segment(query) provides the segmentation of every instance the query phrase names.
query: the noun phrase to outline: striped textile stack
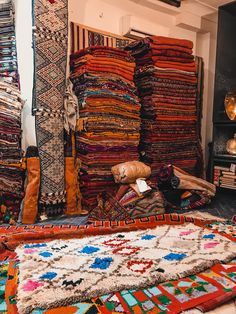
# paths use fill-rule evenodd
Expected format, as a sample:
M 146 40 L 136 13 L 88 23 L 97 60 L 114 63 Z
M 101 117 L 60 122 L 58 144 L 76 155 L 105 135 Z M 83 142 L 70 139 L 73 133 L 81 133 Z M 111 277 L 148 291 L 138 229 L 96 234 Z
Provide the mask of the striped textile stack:
M 23 105 L 23 101 L 21 97 L 20 92 L 17 86 L 19 83 L 16 47 L 15 31 L 14 8 L 12 0 L 1 0 L 0 3 L 0 210 L 0 223 L 9 223 L 13 224 L 17 221 L 21 203 L 23 196 L 23 186 L 25 170 L 21 160 L 22 156 L 21 143 L 21 114 Z
M 77 124 L 77 133 L 76 137 L 77 153 L 82 162 L 80 181 L 81 190 L 84 204 L 88 209 L 92 209 L 97 203 L 97 195 L 105 191 L 112 192 L 116 187 L 111 171 L 111 167 L 118 163 L 138 159 L 138 147 L 140 135 L 140 106 L 133 80 L 135 64 L 133 58 L 129 56 L 127 52 L 116 48 L 97 46 L 82 50 L 71 55 L 71 79 L 74 91 L 78 98 L 80 109 L 80 117 Z
M 0 214 L 0 223 L 12 223 L 16 222 L 20 210 L 20 206 L 23 196 L 24 168 L 21 161 L 22 156 L 21 145 L 21 115 L 23 104 L 18 88 L 11 83 L 5 82 L 0 80 L 0 205 L 1 209 Z
M 17 61 L 16 50 L 15 30 L 14 19 L 14 8 L 11 0 L 4 0 L 0 2 L 0 77 L 5 77 L 12 78 L 14 82 L 18 81 Z
M 198 127 L 199 123 L 197 122 L 199 114 L 197 110 L 197 84 L 196 67 L 192 51 L 193 45 L 191 41 L 155 36 L 129 44 L 125 49 L 130 50 L 136 61 L 136 74 L 135 79 L 141 101 L 141 119 L 142 117 L 140 148 L 140 156 L 141 160 L 151 165 L 153 175 L 155 176 L 161 165 L 165 163 L 171 163 L 181 168 L 194 175 L 198 175 L 199 164 L 202 164 L 202 157 Z

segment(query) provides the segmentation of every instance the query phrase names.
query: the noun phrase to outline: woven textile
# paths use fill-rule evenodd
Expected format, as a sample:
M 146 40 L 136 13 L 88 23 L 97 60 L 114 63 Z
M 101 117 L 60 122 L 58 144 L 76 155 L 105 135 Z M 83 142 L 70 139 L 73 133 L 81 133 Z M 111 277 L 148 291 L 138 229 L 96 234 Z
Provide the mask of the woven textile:
M 214 231 L 216 231 L 226 236 L 229 236 L 235 239 L 236 242 L 236 234 L 235 223 L 233 222 L 228 221 L 226 222 L 221 222 L 217 221 L 210 224 L 206 224 L 206 226 L 210 228 Z
M 23 164 L 20 161 L 22 156 L 21 143 L 21 114 L 23 106 L 23 102 L 17 85 L 19 81 L 17 65 L 17 60 L 15 30 L 14 7 L 12 0 L 2 0 L 0 3 L 0 210 L 0 223 L 9 223 L 13 224 L 17 221 L 23 194 L 24 170 Z
M 21 132 L 22 134 L 21 125 L 21 115 L 23 107 L 24 102 L 22 98 L 19 90 L 14 84 L 4 81 L 0 81 L 0 160 L 8 164 L 19 162 L 22 157 L 21 142 Z
M 232 232 L 225 226 L 230 226 L 234 231 L 236 227 L 232 227 L 232 222 L 228 223 L 223 222 L 218 227 L 218 222 L 214 223 L 214 219 L 205 220 L 182 215 L 172 214 L 160 214 L 158 215 L 143 218 L 120 221 L 96 221 L 91 224 L 81 225 L 67 225 L 63 224 L 53 225 L 47 224 L 43 225 L 19 226 L 0 226 L 0 242 L 1 246 L 0 257 L 0 262 L 11 257 L 15 256 L 14 250 L 18 245 L 38 241 L 49 241 L 57 239 L 66 239 L 79 238 L 87 236 L 110 234 L 121 232 L 139 230 L 144 230 L 148 228 L 155 228 L 156 226 L 167 225 L 181 225 L 185 223 L 193 223 L 198 226 L 205 226 L 208 222 L 210 228 L 214 228 L 211 233 L 221 233 L 218 229 L 227 231 L 222 233 L 231 240 L 234 241 L 234 237 L 227 233 L 228 231 Z M 213 227 L 217 224 L 217 228 Z
M 23 196 L 23 187 L 25 168 L 24 162 L 21 162 L 22 155 L 21 144 L 21 114 L 23 106 L 23 101 L 19 90 L 13 83 L 6 82 L 4 77 L 3 81 L 0 80 L 0 210 L 0 223 L 8 223 L 13 224 L 17 221 L 21 203 Z
M 123 289 L 133 289 L 147 286 L 168 280 L 181 278 L 204 270 L 220 261 L 227 262 L 236 256 L 235 247 L 231 241 L 219 235 L 212 234 L 206 229 L 190 224 L 178 226 L 160 226 L 150 230 L 144 230 L 85 238 L 65 241 L 60 240 L 44 243 L 27 244 L 17 248 L 16 252 L 20 260 L 20 269 L 18 295 L 18 306 L 20 313 L 28 313 L 36 307 L 48 308 L 54 306 L 62 305 Z M 28 273 L 32 274 L 29 279 Z
M 104 192 L 98 202 L 98 206 L 92 210 L 89 214 L 89 221 L 100 220 L 119 220 L 130 219 L 153 216 L 154 215 L 160 214 L 165 212 L 164 205 L 164 201 L 162 193 L 152 186 L 151 190 L 143 194 L 141 193 L 138 194 L 130 185 L 126 185 L 122 184 L 119 188 L 114 196 L 110 195 Z
M 73 53 L 81 49 L 83 49 L 92 46 L 106 46 L 116 48 L 123 48 L 131 42 L 132 40 L 129 39 L 121 36 L 109 33 L 99 30 L 95 29 L 79 24 L 73 22 L 72 21 L 70 25 L 71 27 L 71 53 Z
M 221 304 L 233 298 L 236 294 L 236 280 L 235 276 L 236 268 L 236 259 L 224 265 L 216 265 L 204 272 L 199 274 L 175 281 L 171 281 L 155 286 L 151 286 L 141 290 L 125 290 L 105 295 L 83 302 L 48 310 L 36 309 L 31 314 L 73 313 L 88 314 L 96 314 L 105 313 L 109 314 L 120 313 L 120 314 L 145 312 L 149 314 L 158 313 L 178 313 L 184 310 L 194 307 L 201 309 L 204 312 Z M 0 285 L 1 291 L 5 291 L 4 295 L 1 300 L 1 313 L 8 314 L 6 313 L 18 314 L 16 298 L 19 262 L 5 262 L 0 264 Z
M 202 57 L 195 56 L 196 69 L 197 81 L 196 105 L 197 115 L 197 126 L 198 136 L 200 140 L 202 139 L 201 135 L 202 117 L 203 99 L 204 79 L 204 62 Z M 198 147 L 199 155 L 199 161 L 197 165 L 197 171 L 199 175 L 199 176 L 204 177 L 203 170 L 204 172 L 204 167 L 203 154 L 202 149 L 200 145 L 200 141 L 198 142 L 199 148 Z
M 73 86 L 74 91 L 77 96 L 80 109 L 79 118 L 77 121 L 76 144 L 77 155 L 82 162 L 80 179 L 81 193 L 83 198 L 82 201 L 86 209 L 90 210 L 97 206 L 97 195 L 104 192 L 114 193 L 117 186 L 114 181 L 111 171 L 111 167 L 119 163 L 139 159 L 138 148 L 140 133 L 140 104 L 133 81 L 133 77 L 135 64 L 133 59 L 127 52 L 120 49 L 100 46 L 96 46 L 81 50 L 71 55 L 70 60 L 71 71 L 70 76 Z
M 120 292 L 116 292 L 83 302 L 64 307 L 57 308 L 49 310 L 38 309 L 32 312 L 35 314 L 73 313 L 79 310 L 81 314 L 101 313 L 114 313 L 114 311 L 124 314 L 128 312 L 132 313 L 136 313 L 139 308 L 147 313 L 159 312 L 166 313 L 170 311 L 173 313 L 178 313 L 193 306 L 200 308 L 211 308 L 212 304 L 211 300 L 214 300 L 214 307 L 218 304 L 222 304 L 222 300 L 228 300 L 234 296 L 236 289 L 236 282 L 235 278 L 236 266 L 236 260 L 224 265 L 214 265 L 211 269 L 215 274 L 215 280 L 212 276 L 207 278 L 208 283 L 210 283 L 206 289 L 211 290 L 207 293 L 200 287 L 196 290 L 197 284 L 193 281 L 192 286 L 196 289 L 190 289 L 184 293 L 186 297 L 181 300 L 177 300 L 179 290 L 176 290 L 177 294 L 170 294 L 163 290 L 160 285 L 149 287 L 143 290 L 127 290 Z M 1 307 L 2 313 L 18 314 L 16 302 L 16 296 L 18 277 L 18 272 L 19 262 L 8 262 L 7 260 L 1 264 L 0 270 L 1 282 L 1 290 L 5 292 L 1 300 Z M 79 226 L 58 226 L 47 225 L 43 226 L 24 226 L 0 227 L 1 239 L 5 235 L 31 233 L 38 234 L 38 239 L 43 231 L 44 235 L 54 233 L 59 234 L 63 229 L 68 233 L 72 230 L 77 230 Z M 174 214 L 170 215 L 159 215 L 155 217 L 156 223 L 160 225 L 167 223 L 180 224 L 187 220 L 199 224 L 201 220 L 180 217 Z M 235 226 L 230 222 L 224 222 L 217 226 L 222 230 L 223 234 L 233 240 L 232 235 L 232 229 L 235 230 Z M 138 224 L 150 226 L 152 218 L 146 219 L 137 219 L 127 223 L 131 229 Z M 12 251 L 5 254 L 0 254 L 1 262 L 6 256 L 10 261 L 16 258 L 16 254 Z M 92 229 L 100 228 L 106 224 L 108 229 L 110 224 L 102 222 L 102 226 L 96 223 L 97 227 L 93 226 L 85 226 L 88 231 Z M 210 234 L 215 232 L 211 225 L 214 229 L 215 223 L 213 222 L 208 226 Z M 153 295 L 158 288 L 162 292 L 157 295 Z M 197 274 L 202 278 L 207 279 L 201 274 Z M 201 281 L 200 286 L 204 286 L 204 282 Z M 184 290 L 180 283 L 179 288 Z M 123 223 L 117 222 L 117 226 Z M 230 225 L 230 230 L 226 227 Z M 215 288 L 210 288 L 212 284 Z
M 7 77 L 9 81 L 18 82 L 17 58 L 16 51 L 15 27 L 14 12 L 14 8 L 12 0 L 3 0 L 0 4 L 0 77 Z
M 152 168 L 152 174 L 155 175 L 160 167 L 163 163 L 171 163 L 197 176 L 202 175 L 202 154 L 200 145 L 199 128 L 197 121 L 199 117 L 198 107 L 199 102 L 197 96 L 197 82 L 196 65 L 192 52 L 193 45 L 191 41 L 157 36 L 153 36 L 130 44 L 126 50 L 130 50 L 136 61 L 136 83 L 141 101 L 141 116 L 142 120 L 141 127 L 140 152 L 140 159 L 145 162 L 150 164 Z
M 33 4 L 34 20 L 34 24 L 36 28 L 34 41 L 35 57 L 35 84 L 33 108 L 36 118 L 36 131 L 37 143 L 41 164 L 41 183 L 40 206 L 49 214 L 60 214 L 63 210 L 63 204 L 65 200 L 64 191 L 64 159 L 63 128 L 64 124 L 63 117 L 64 95 L 66 83 L 66 74 L 68 18 L 67 0 L 61 0 L 54 1 L 44 0 L 34 0 Z

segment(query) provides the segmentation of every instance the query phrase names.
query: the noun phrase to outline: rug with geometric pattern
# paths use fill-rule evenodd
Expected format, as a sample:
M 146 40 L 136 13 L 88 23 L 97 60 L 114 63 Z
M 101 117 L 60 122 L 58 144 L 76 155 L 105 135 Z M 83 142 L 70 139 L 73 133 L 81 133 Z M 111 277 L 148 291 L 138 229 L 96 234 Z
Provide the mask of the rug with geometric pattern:
M 174 280 L 198 273 L 205 270 L 215 264 L 221 262 L 227 262 L 236 257 L 235 243 L 218 234 L 213 234 L 207 229 L 199 227 L 191 223 L 181 225 L 163 225 L 150 229 L 127 232 L 123 232 L 80 239 L 65 240 L 57 240 L 45 243 L 26 244 L 17 248 L 16 252 L 20 261 L 19 269 L 18 306 L 20 313 L 29 313 L 35 308 L 48 308 L 66 305 L 124 289 L 138 289 L 169 280 Z
M 34 75 L 33 112 L 36 117 L 36 136 L 40 159 L 41 167 L 41 190 L 39 202 L 41 208 L 49 214 L 60 214 L 63 210 L 63 203 L 65 202 L 64 171 L 64 144 L 63 140 L 64 126 L 64 98 L 66 82 L 67 49 L 68 33 L 68 0 L 33 0 L 33 24 L 35 28 L 34 35 L 35 68 Z

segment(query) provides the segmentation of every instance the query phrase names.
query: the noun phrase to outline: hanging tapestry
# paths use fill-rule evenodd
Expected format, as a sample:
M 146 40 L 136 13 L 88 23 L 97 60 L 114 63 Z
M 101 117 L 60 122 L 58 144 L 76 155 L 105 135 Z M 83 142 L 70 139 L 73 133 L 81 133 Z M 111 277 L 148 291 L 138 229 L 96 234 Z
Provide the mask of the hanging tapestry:
M 41 165 L 41 190 L 39 203 L 42 210 L 51 215 L 59 214 L 63 212 L 63 205 L 65 201 L 64 182 L 64 148 L 63 137 L 64 127 L 63 115 L 64 97 L 66 82 L 67 45 L 68 37 L 68 0 L 58 0 L 54 1 L 46 0 L 34 0 L 33 5 L 35 33 L 34 38 L 35 62 L 35 84 L 33 100 L 33 111 L 36 116 L 36 135 Z
M 17 61 L 16 50 L 15 28 L 14 19 L 14 8 L 12 0 L 3 0 L 0 4 L 0 77 L 5 77 L 12 78 L 13 83 L 18 81 Z
M 81 49 L 83 49 L 92 46 L 106 46 L 116 48 L 123 48 L 131 42 L 132 40 L 118 35 L 99 30 L 92 28 L 79 24 L 72 22 L 71 23 L 71 53 L 73 53 Z

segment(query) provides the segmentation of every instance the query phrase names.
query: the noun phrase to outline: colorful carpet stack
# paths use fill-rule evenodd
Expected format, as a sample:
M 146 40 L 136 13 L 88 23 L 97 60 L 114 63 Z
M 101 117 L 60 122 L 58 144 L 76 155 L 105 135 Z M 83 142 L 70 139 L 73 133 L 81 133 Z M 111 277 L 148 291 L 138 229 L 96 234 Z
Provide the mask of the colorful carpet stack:
M 21 114 L 23 103 L 18 88 L 12 84 L 0 81 L 0 209 L 1 207 L 0 216 L 0 223 L 12 223 L 16 222 L 20 209 L 20 205 L 23 195 L 24 168 L 21 160 L 22 156 L 21 145 Z
M 16 52 L 15 29 L 14 22 L 14 10 L 12 0 L 2 0 L 0 3 L 0 77 L 11 77 L 14 81 L 18 81 L 17 61 Z
M 16 86 L 18 82 L 18 77 L 15 34 L 14 15 L 14 9 L 12 0 L 2 0 L 0 3 L 0 223 L 15 223 L 18 217 L 20 206 L 23 196 L 24 167 L 21 161 L 22 156 L 21 145 L 21 112 L 23 105 L 19 90 Z
M 196 67 L 192 51 L 193 45 L 191 41 L 154 36 L 130 44 L 126 50 L 130 50 L 136 61 L 136 68 L 135 79 L 141 101 L 141 107 L 142 129 L 140 143 L 140 157 L 142 161 L 150 164 L 152 169 L 152 174 L 155 175 L 162 164 L 171 163 L 195 175 L 199 175 L 198 170 L 202 161 L 198 126 L 197 121 L 198 116 L 196 95 L 197 91 L 197 84 Z
M 71 55 L 71 79 L 73 83 L 75 93 L 78 97 L 80 109 L 80 117 L 77 124 L 77 134 L 76 139 L 77 153 L 82 163 L 80 181 L 81 191 L 84 203 L 87 209 L 92 209 L 97 203 L 97 196 L 104 191 L 111 192 L 116 188 L 111 171 L 111 167 L 118 163 L 138 159 L 138 147 L 140 135 L 140 106 L 133 80 L 135 65 L 133 58 L 126 52 L 117 48 L 103 47 L 98 46 L 78 51 Z

